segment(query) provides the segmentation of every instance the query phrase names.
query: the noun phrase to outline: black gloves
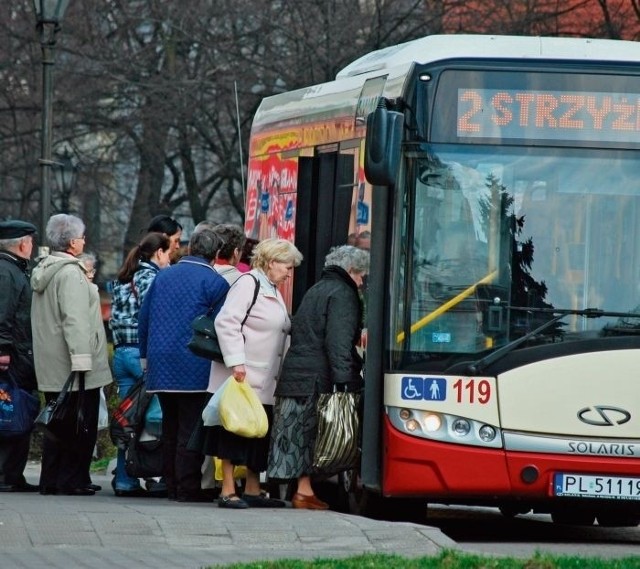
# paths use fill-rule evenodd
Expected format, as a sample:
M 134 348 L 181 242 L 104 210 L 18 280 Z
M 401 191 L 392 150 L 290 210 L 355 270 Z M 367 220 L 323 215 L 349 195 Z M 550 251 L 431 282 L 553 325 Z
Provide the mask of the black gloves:
M 351 382 L 339 383 L 335 384 L 335 388 L 337 392 L 357 393 L 361 392 L 364 386 L 362 381 Z

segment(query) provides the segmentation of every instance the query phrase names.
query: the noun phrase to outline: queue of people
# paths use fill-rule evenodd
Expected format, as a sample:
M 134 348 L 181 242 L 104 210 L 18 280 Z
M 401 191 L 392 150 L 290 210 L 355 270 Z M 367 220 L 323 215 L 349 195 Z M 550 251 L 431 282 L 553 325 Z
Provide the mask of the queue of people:
M 113 284 L 110 326 L 115 346 L 110 366 L 97 288 L 92 282 L 95 258 L 84 258 L 84 222 L 73 215 L 57 214 L 50 219 L 45 233 L 52 252 L 37 263 L 29 280 L 28 263 L 32 254 L 35 226 L 21 221 L 0 222 L 0 374 L 10 374 L 24 390 L 43 392 L 46 402 L 58 396 L 69 375 L 77 372 L 83 381 L 83 390 L 73 385 L 72 400 L 84 417 L 84 430 L 69 428 L 63 442 L 44 439 L 40 485 L 28 485 L 23 474 L 29 450 L 29 436 L 0 440 L 0 491 L 90 496 L 98 489 L 89 479 L 89 466 L 96 441 L 100 390 L 115 378 L 121 400 L 142 377 L 148 393 L 157 394 L 162 411 L 163 493 L 148 492 L 125 469 L 124 451 L 118 451 L 112 487 L 116 497 L 164 496 L 180 502 L 210 502 L 211 456 L 222 460 L 222 479 L 217 506 L 232 509 L 284 507 L 284 503 L 261 490 L 260 475 L 266 472 L 270 480 L 297 482 L 292 507 L 321 510 L 329 507 L 313 493 L 311 464 L 316 428 L 316 405 L 319 394 L 337 390 L 358 391 L 362 388 L 362 361 L 356 349 L 362 327 L 362 305 L 359 289 L 368 270 L 368 252 L 348 244 L 334 249 L 327 255 L 321 280 L 308 291 L 292 321 L 280 289 L 303 259 L 293 243 L 281 239 L 247 240 L 240 226 L 204 222 L 195 227 L 184 253 L 171 259 L 179 248 L 182 226 L 167 216 L 154 217 L 141 241 L 128 253 Z M 202 427 L 202 410 L 229 377 L 252 386 L 264 408 L 270 426 L 264 438 L 247 438 L 225 431 L 221 426 Z M 224 361 L 219 363 L 196 356 L 188 348 L 193 318 L 207 312 L 215 315 L 215 327 Z M 233 474 L 235 466 L 246 466 L 244 490 L 239 496 Z M 202 436 L 194 449 L 193 434 L 199 429 Z

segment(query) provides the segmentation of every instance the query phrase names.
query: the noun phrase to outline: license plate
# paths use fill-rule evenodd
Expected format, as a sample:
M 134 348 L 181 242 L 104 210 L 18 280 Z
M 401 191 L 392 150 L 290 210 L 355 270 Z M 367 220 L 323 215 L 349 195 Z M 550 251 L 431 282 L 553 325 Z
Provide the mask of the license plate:
M 628 500 L 640 500 L 640 478 L 590 475 L 563 473 L 554 473 L 554 495 L 558 497 L 574 497 Z

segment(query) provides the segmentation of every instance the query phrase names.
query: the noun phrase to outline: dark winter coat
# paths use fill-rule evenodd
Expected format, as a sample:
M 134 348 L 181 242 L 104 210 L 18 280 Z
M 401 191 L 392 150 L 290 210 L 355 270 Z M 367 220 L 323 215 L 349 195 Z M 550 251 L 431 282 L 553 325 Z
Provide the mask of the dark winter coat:
M 0 251 L 0 355 L 11 355 L 11 361 L 8 372 L 21 387 L 28 390 L 33 390 L 37 388 L 32 347 L 31 316 L 31 308 L 32 292 L 27 273 L 28 267 L 28 261 L 6 251 Z
M 201 257 L 185 256 L 177 264 L 159 272 L 148 290 L 140 309 L 138 330 L 140 346 L 140 357 L 147 360 L 147 392 L 205 392 L 208 385 L 211 362 L 192 353 L 187 346 L 193 332 L 191 324 L 194 318 L 207 312 L 210 307 L 214 306 L 213 315 L 218 314 L 230 285 Z
M 356 284 L 346 271 L 336 266 L 329 266 L 324 269 L 320 280 L 305 295 L 292 321 L 291 344 L 285 358 L 275 393 L 276 397 L 299 397 L 311 395 L 314 391 L 325 393 L 333 391 L 333 387 L 349 384 L 352 389 L 361 384 L 362 361 L 355 347 L 360 337 L 362 317 L 361 302 Z

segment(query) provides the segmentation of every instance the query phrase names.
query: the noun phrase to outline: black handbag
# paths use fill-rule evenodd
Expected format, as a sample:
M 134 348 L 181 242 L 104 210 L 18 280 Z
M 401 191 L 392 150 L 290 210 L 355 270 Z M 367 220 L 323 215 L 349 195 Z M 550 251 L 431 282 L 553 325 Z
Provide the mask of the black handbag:
M 38 397 L 33 395 L 29 392 L 20 388 L 13 378 L 8 376 L 0 380 L 0 438 L 21 436 L 30 433 L 34 426 L 34 421 L 38 413 L 40 406 L 40 401 Z
M 163 443 L 161 439 L 153 438 L 145 441 L 141 440 L 139 436 L 135 436 L 129 443 L 125 452 L 125 470 L 129 476 L 137 478 L 152 478 L 164 475 Z
M 212 314 L 214 309 L 218 302 L 215 302 L 208 310 L 206 314 L 196 317 L 191 324 L 193 331 L 192 337 L 187 346 L 195 355 L 224 364 L 223 356 L 216 333 L 214 322 L 215 318 Z M 241 328 L 245 323 L 251 310 L 256 302 L 260 287 L 258 280 L 253 275 L 249 275 L 254 279 L 255 283 L 254 294 L 250 305 L 241 324 Z
M 35 423 L 36 428 L 46 437 L 55 442 L 61 442 L 75 428 L 75 433 L 87 432 L 84 418 L 82 402 L 84 397 L 85 377 L 85 372 L 78 372 L 72 371 L 59 394 L 55 399 L 51 399 L 42 409 L 36 418 Z M 79 385 L 78 396 L 74 403 L 71 396 L 74 383 L 77 377 Z
M 211 314 L 212 308 L 206 314 L 196 317 L 191 324 L 193 331 L 192 337 L 188 344 L 188 348 L 196 355 L 211 360 L 219 362 L 223 362 L 223 356 L 216 333 L 214 323 L 215 317 Z

